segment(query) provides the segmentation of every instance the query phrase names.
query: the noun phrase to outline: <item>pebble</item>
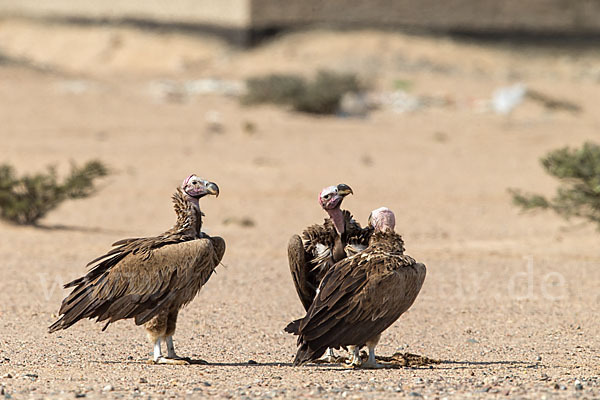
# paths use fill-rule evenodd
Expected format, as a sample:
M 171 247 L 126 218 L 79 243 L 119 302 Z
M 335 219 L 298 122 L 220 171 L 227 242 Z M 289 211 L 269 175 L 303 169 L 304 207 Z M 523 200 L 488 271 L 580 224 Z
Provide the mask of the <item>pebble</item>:
M 423 379 L 419 377 L 415 377 L 413 380 L 414 384 L 423 384 L 424 382 L 424 380 Z
M 257 365 L 258 363 L 254 360 L 250 359 L 252 360 L 248 360 L 247 364 L 252 365 Z
M 86 394 L 84 393 L 75 393 L 75 398 L 82 398 L 86 397 Z
M 146 383 L 148 382 L 146 378 L 142 377 L 139 379 L 139 383 Z
M 576 379 L 575 382 L 575 390 L 583 390 L 583 385 L 579 379 Z
M 418 392 L 411 392 L 410 391 L 409 396 L 418 397 L 423 397 L 422 394 L 421 394 Z
M 5 378 L 9 379 L 14 377 L 9 373 L 6 373 L 6 374 L 1 377 L 3 378 Z
M 115 390 L 113 386 L 109 384 L 109 385 L 104 386 L 102 390 L 103 392 L 107 392 Z

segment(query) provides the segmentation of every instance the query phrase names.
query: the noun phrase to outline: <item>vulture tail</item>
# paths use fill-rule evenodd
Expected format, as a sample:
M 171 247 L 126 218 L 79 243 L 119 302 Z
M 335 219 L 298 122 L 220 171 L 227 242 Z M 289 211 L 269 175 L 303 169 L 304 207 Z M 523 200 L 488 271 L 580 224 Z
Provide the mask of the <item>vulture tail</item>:
M 294 366 L 299 366 L 307 363 L 313 360 L 319 359 L 325 352 L 327 348 L 323 348 L 313 349 L 304 341 L 298 349 L 296 356 L 293 363 Z

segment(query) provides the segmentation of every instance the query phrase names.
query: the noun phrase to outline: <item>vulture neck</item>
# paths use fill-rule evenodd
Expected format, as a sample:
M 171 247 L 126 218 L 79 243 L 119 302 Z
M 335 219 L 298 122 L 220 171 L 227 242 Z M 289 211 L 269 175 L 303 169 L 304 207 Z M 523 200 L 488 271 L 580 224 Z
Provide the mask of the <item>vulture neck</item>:
M 339 207 L 330 210 L 326 210 L 330 217 L 338 234 L 341 236 L 345 231 L 345 224 L 343 212 L 341 211 Z
M 173 195 L 174 208 L 178 218 L 173 230 L 177 232 L 196 237 L 199 237 L 201 233 L 202 219 L 203 214 L 202 213 L 199 206 L 199 199 L 189 196 L 180 189 Z

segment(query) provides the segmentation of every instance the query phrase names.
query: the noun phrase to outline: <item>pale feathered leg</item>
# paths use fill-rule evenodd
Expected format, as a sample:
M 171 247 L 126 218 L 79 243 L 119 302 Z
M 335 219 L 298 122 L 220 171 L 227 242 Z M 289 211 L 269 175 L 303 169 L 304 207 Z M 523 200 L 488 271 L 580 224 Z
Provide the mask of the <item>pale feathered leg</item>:
M 349 366 L 354 368 L 359 367 L 361 366 L 362 362 L 359 351 L 361 349 L 357 346 L 348 346 L 348 348 L 350 356 L 348 363 Z
M 156 345 L 155 348 L 155 355 L 154 362 L 157 364 L 183 365 L 190 365 L 189 359 L 182 358 L 177 356 L 175 352 L 173 343 L 172 336 L 166 336 L 165 339 L 167 346 L 168 355 L 165 357 L 160 354 L 160 344 L 158 347 L 159 356 L 160 357 L 156 358 Z
M 161 343 L 161 339 L 162 338 L 158 337 L 155 342 L 154 345 L 154 350 L 153 361 L 156 363 L 161 357 L 162 359 Z
M 177 356 L 175 352 L 172 336 L 167 336 L 166 339 L 167 349 L 168 353 L 167 358 L 171 360 L 177 360 L 184 361 L 185 364 L 189 364 L 189 358 L 181 357 Z
M 362 364 L 361 368 L 372 369 L 376 369 L 384 367 L 377 363 L 375 353 L 375 348 L 380 338 L 380 335 L 378 335 L 366 342 L 368 349 L 369 353 L 368 360 Z
M 321 359 L 326 362 L 330 363 L 334 363 L 337 362 L 337 357 L 334 352 L 332 348 L 327 348 L 327 349 L 324 355 Z

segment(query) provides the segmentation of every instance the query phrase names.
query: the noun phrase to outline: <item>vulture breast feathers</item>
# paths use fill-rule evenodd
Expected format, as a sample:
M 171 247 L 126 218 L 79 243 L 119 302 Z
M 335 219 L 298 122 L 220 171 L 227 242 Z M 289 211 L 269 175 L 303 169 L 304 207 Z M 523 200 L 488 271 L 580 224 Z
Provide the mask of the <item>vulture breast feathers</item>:
M 50 332 L 65 329 L 84 318 L 96 318 L 97 322 L 107 321 L 104 330 L 111 323 L 121 319 L 134 318 L 136 325 L 143 324 L 155 316 L 162 310 L 174 307 L 178 309 L 191 301 L 212 274 L 225 253 L 225 241 L 219 237 L 210 237 L 200 231 L 202 214 L 197 201 L 201 195 L 193 196 L 196 193 L 179 188 L 173 196 L 174 207 L 178 217 L 175 226 L 159 236 L 121 240 L 113 244 L 114 248 L 106 254 L 90 262 L 91 268 L 86 275 L 66 284 L 65 288 L 73 287 L 72 292 L 63 300 L 60 310 L 61 318 L 49 327 Z M 218 188 L 214 183 L 204 181 L 207 194 L 218 194 Z
M 287 331 L 299 335 L 298 342 L 299 347 L 294 364 L 299 365 L 322 356 L 327 348 L 338 348 L 352 345 L 361 347 L 369 340 L 376 337 L 398 319 L 414 302 L 422 286 L 426 272 L 426 266 L 403 254 L 404 250 L 402 238 L 392 231 L 374 233 L 370 244 L 364 251 L 339 262 L 331 268 L 323 278 L 317 295 L 304 318 L 291 323 L 286 327 Z

